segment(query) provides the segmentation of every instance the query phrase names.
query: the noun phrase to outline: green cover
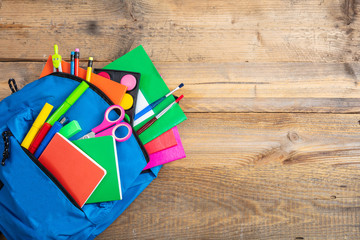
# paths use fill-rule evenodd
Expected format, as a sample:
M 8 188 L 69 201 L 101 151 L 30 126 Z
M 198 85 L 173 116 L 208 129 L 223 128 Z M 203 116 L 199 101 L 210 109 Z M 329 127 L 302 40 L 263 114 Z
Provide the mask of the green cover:
M 148 103 L 151 103 L 170 92 L 170 91 L 142 46 L 141 45 L 126 54 L 113 62 L 104 67 L 104 69 L 120 70 L 127 71 L 137 72 L 141 74 L 140 89 Z M 178 104 L 175 104 L 171 109 L 144 132 L 139 137 L 142 143 L 145 144 L 149 142 L 180 123 L 187 119 L 184 113 Z M 170 96 L 156 107 L 152 110 L 157 114 L 163 110 L 167 106 L 175 100 L 173 96 Z M 137 130 L 155 115 L 153 115 L 134 128 Z
M 87 201 L 86 203 L 93 203 L 120 200 L 122 199 L 121 190 L 120 180 L 120 176 L 116 151 L 116 146 L 115 139 L 111 136 L 104 136 L 102 137 L 98 137 L 78 140 L 72 141 L 72 142 L 106 170 L 107 173 L 96 189 L 94 191 Z

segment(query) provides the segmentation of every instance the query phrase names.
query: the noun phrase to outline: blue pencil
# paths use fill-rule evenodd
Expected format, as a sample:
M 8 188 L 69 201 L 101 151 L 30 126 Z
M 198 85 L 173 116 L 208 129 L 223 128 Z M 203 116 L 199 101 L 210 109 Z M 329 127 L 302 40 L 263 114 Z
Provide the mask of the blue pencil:
M 70 70 L 71 72 L 70 71 L 71 75 L 74 75 L 74 66 L 75 54 L 73 50 L 71 53 L 71 68 Z

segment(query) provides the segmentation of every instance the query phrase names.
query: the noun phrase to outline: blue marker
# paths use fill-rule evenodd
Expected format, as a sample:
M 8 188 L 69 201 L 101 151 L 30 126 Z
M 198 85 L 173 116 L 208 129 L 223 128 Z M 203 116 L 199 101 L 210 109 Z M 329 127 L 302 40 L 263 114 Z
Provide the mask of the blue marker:
M 66 119 L 64 116 L 60 121 L 56 121 L 53 126 L 52 126 L 47 134 L 44 138 L 43 140 L 36 151 L 34 155 L 37 158 L 39 158 L 42 153 L 49 143 L 56 133 L 62 128 L 63 124 L 66 120 Z
M 71 75 L 74 75 L 74 71 L 75 67 L 74 64 L 75 58 L 75 54 L 73 50 L 71 53 L 71 67 L 70 71 Z

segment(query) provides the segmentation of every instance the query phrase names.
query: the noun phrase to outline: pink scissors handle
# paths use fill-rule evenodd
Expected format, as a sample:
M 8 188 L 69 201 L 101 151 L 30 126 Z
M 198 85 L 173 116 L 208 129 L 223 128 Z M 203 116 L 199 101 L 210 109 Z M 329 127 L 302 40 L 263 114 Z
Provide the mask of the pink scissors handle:
M 112 135 L 115 139 L 115 140 L 119 142 L 123 142 L 129 139 L 132 133 L 132 129 L 130 125 L 128 123 L 122 122 L 118 124 L 99 133 L 94 136 L 97 137 Z M 121 138 L 119 138 L 116 136 L 116 132 L 117 128 L 122 127 L 122 126 L 126 127 L 128 130 L 128 132 L 126 136 Z
M 101 131 L 105 129 L 109 128 L 109 127 L 121 122 L 124 119 L 125 113 L 124 109 L 121 106 L 117 105 L 113 105 L 106 109 L 104 116 L 104 119 L 102 123 L 96 127 L 92 129 L 92 133 L 93 132 L 96 134 Z M 112 122 L 109 118 L 109 112 L 115 109 L 119 109 L 121 113 L 120 114 L 119 118 L 113 121 Z

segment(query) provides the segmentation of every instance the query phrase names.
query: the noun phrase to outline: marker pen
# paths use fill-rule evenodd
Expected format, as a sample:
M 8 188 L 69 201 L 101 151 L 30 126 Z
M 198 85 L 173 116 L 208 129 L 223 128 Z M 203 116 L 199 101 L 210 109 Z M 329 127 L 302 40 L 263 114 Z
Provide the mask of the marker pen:
M 53 106 L 47 103 L 45 103 L 45 104 L 32 125 L 32 126 L 27 134 L 21 144 L 21 146 L 27 149 L 28 149 L 30 145 L 36 136 L 42 126 L 46 120 L 53 108 Z

